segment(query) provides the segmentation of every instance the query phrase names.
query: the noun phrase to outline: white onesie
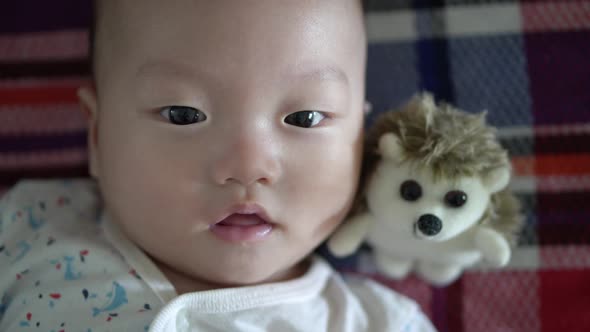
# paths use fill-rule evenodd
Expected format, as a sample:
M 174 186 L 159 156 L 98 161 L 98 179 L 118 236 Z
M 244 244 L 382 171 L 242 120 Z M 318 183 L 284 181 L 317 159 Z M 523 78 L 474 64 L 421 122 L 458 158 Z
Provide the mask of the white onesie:
M 355 277 L 343 277 L 319 257 L 313 257 L 311 266 L 304 276 L 290 281 L 260 285 L 190 293 L 178 296 L 170 283 L 147 256 L 101 214 L 101 202 L 95 182 L 84 179 L 36 180 L 22 181 L 0 199 L 0 331 L 94 332 L 99 331 L 400 331 L 434 331 L 432 325 L 414 302 L 371 280 Z

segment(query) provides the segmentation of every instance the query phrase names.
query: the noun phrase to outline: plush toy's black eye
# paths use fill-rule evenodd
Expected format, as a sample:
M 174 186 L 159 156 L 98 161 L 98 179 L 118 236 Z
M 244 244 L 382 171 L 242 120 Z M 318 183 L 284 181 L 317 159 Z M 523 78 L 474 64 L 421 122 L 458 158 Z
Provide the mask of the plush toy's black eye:
M 403 199 L 407 200 L 408 201 L 415 201 L 419 199 L 422 195 L 422 189 L 419 183 L 413 180 L 406 180 L 408 181 L 404 181 L 400 187 L 400 193 Z
M 444 197 L 445 202 L 448 206 L 457 208 L 463 206 L 467 201 L 468 197 L 466 193 L 462 191 L 456 190 L 452 191 L 450 191 L 446 193 L 445 198 Z

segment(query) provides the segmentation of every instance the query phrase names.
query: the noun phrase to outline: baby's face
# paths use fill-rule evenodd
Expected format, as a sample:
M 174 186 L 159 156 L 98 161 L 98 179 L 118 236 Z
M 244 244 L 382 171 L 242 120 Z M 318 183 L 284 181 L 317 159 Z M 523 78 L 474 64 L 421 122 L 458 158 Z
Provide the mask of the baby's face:
M 91 168 L 101 187 L 108 213 L 133 241 L 157 261 L 194 278 L 226 284 L 244 284 L 275 280 L 288 271 L 328 236 L 345 216 L 355 193 L 360 162 L 364 90 L 365 42 L 359 0 L 273 1 L 190 0 L 109 1 L 99 43 L 97 84 L 99 93 L 92 127 L 98 140 L 90 139 Z M 90 109 L 94 109 L 92 97 L 82 100 Z

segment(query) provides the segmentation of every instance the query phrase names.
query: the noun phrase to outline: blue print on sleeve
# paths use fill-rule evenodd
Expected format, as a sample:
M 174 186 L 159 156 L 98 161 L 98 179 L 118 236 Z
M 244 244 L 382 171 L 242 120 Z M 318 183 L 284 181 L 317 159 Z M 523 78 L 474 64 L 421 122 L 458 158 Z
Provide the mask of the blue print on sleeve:
M 64 275 L 65 280 L 77 280 L 81 278 L 82 274 L 81 272 L 75 273 L 73 269 L 73 261 L 76 259 L 72 256 L 64 256 L 64 260 L 66 261 L 66 266 L 65 277 Z
M 20 241 L 17 246 L 18 247 L 20 248 L 20 251 L 13 260 L 12 263 L 15 263 L 25 257 L 31 249 L 31 245 L 29 244 L 25 241 Z
M 102 308 L 93 308 L 93 317 L 95 317 L 101 313 L 115 310 L 123 305 L 128 303 L 128 301 L 125 289 L 117 282 L 113 282 L 113 289 L 108 295 L 110 301 L 105 304 Z
M 4 293 L 0 299 L 0 317 L 1 319 L 8 308 L 9 304 L 10 304 L 11 300 L 8 294 L 6 293 Z
M 30 226 L 33 230 L 37 230 L 42 227 L 45 223 L 44 219 L 34 217 L 33 214 L 33 207 L 27 207 L 23 209 L 26 210 L 28 214 L 28 222 Z

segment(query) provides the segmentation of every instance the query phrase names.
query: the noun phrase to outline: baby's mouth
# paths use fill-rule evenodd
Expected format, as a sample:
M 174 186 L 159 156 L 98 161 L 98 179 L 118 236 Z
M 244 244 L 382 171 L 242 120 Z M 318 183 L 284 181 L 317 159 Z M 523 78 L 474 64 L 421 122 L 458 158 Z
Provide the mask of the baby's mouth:
M 215 225 L 220 226 L 225 226 L 246 227 L 258 225 L 265 224 L 268 222 L 256 214 L 244 214 L 236 213 L 230 215 Z
M 267 220 L 256 213 L 232 213 L 218 222 L 210 226 L 210 231 L 219 238 L 225 241 L 233 243 L 255 242 L 260 241 L 268 237 L 274 228 L 273 224 L 267 221 Z

